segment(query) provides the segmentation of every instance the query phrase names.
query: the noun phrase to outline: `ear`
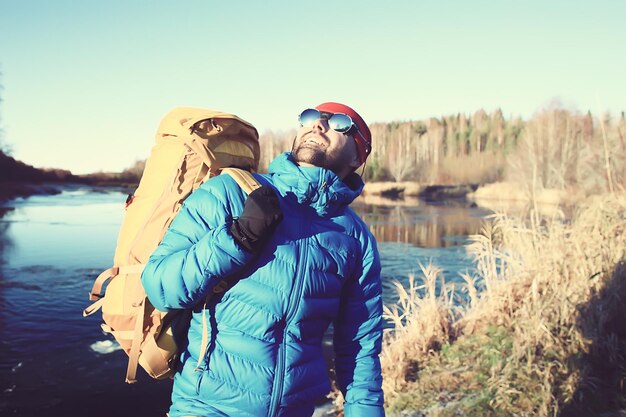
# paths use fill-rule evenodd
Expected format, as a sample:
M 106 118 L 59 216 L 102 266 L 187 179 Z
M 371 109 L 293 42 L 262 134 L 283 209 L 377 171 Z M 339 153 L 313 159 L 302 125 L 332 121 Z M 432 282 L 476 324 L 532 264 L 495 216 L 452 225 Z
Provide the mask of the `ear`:
M 353 171 L 355 170 L 361 165 L 359 157 L 357 151 L 353 157 L 349 164 Z
M 351 170 L 352 171 L 356 170 L 361 164 L 360 162 L 356 141 L 354 141 L 354 138 L 351 138 L 352 142 L 354 145 L 352 154 L 353 154 L 351 161 L 349 163 Z

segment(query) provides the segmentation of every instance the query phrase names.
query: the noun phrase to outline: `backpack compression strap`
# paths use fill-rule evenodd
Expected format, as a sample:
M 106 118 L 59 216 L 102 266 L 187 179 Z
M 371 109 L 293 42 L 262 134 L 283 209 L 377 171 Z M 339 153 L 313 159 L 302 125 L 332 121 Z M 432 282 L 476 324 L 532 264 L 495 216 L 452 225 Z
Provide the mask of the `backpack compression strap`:
M 89 293 L 89 299 L 95 302 L 85 309 L 83 311 L 83 316 L 86 317 L 92 314 L 101 308 L 104 301 L 104 295 L 102 291 L 103 286 L 110 280 L 121 274 L 128 274 L 137 273 L 141 274 L 144 268 L 144 264 L 133 264 L 135 265 L 115 266 L 104 271 L 98 276 L 94 282 L 92 289 Z

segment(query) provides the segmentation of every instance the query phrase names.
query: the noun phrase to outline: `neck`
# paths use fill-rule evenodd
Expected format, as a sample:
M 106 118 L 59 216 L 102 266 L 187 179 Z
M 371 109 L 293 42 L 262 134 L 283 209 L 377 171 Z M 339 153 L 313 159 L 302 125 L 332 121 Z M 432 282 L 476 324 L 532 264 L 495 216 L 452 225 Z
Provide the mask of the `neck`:
M 340 172 L 338 172 L 333 170 L 334 173 L 343 181 L 347 175 L 351 173 L 352 171 L 348 168 L 345 169 Z M 317 167 L 319 166 L 310 163 L 304 162 L 296 162 L 297 165 L 304 167 Z

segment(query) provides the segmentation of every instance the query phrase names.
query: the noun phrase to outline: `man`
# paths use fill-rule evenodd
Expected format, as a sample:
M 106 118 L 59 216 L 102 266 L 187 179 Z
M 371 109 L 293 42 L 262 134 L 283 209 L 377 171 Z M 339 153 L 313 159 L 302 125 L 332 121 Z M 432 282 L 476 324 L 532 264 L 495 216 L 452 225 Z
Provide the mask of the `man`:
M 379 256 L 374 238 L 365 224 L 347 205 L 362 192 L 363 182 L 355 170 L 364 163 L 371 150 L 371 134 L 364 120 L 351 107 L 331 102 L 303 111 L 292 151 L 284 153 L 272 162 L 266 175 L 254 174 L 263 186 L 246 197 L 229 175 L 218 176 L 207 182 L 188 198 L 144 270 L 142 280 L 149 299 L 161 311 L 194 308 L 188 335 L 188 344 L 181 357 L 181 367 L 175 376 L 170 417 L 189 416 L 311 416 L 315 401 L 329 392 L 330 387 L 322 349 L 322 337 L 331 322 L 334 326 L 335 367 L 337 383 L 344 395 L 346 416 L 384 416 L 379 356 L 382 336 L 382 306 Z M 202 302 L 223 277 L 235 284 L 223 294 Z M 208 343 L 201 343 L 203 327 L 208 330 Z

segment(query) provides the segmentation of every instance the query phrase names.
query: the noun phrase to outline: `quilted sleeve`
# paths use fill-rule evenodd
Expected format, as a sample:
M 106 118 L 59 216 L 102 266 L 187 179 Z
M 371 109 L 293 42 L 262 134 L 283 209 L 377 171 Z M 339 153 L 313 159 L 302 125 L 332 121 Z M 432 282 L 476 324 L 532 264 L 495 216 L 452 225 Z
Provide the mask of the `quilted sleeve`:
M 382 376 L 379 355 L 381 351 L 382 339 L 382 290 L 380 274 L 381 269 L 379 256 L 373 236 L 368 231 L 364 239 L 362 258 L 362 269 L 359 275 L 344 285 L 339 313 L 334 324 L 335 367 L 338 385 L 344 396 L 344 411 L 346 417 L 362 416 L 367 417 L 379 417 L 385 415 L 383 405 Z
M 210 181 L 187 198 L 159 245 L 150 257 L 142 274 L 142 283 L 150 301 L 159 311 L 190 308 L 205 298 L 209 291 L 224 278 L 238 272 L 252 259 L 252 255 L 236 244 L 229 231 L 229 227 L 232 220 L 229 206 L 226 202 L 226 192 L 215 186 Z

